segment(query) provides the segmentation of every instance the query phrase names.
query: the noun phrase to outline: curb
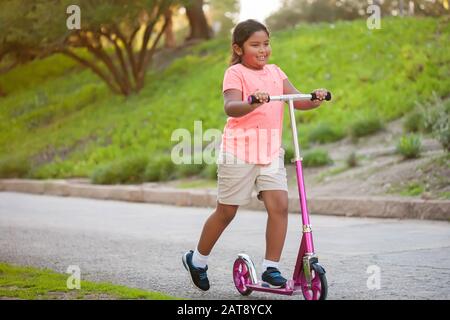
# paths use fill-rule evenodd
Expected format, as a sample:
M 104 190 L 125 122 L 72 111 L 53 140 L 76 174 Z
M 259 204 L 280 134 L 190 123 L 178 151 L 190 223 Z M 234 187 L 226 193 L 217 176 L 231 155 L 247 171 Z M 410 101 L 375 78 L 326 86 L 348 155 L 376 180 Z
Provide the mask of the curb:
M 15 179 L 0 179 L 0 191 L 51 195 L 59 196 L 89 198 L 107 200 L 112 200 L 163 204 L 181 206 L 206 207 L 212 208 L 216 207 L 216 191 L 207 189 L 189 190 L 161 187 L 156 184 L 130 185 L 95 185 L 79 182 L 71 182 L 64 180 L 37 180 Z M 308 207 L 311 214 L 362 217 L 409 219 L 450 220 L 450 200 L 429 200 L 398 197 L 384 197 L 368 196 L 366 197 L 309 197 L 308 202 Z M 253 210 L 265 210 L 264 204 L 253 196 L 251 203 L 242 208 Z M 298 198 L 289 196 L 289 212 L 300 213 L 300 207 Z

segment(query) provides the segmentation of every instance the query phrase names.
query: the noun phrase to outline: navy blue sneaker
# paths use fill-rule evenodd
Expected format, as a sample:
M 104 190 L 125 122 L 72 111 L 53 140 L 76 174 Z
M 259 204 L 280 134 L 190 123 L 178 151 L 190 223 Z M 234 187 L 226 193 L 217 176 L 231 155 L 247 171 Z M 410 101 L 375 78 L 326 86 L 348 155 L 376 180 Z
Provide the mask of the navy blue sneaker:
M 208 267 L 202 268 L 198 268 L 193 265 L 192 260 L 193 252 L 194 251 L 190 250 L 183 255 L 182 260 L 184 266 L 187 271 L 189 272 L 191 280 L 194 285 L 201 290 L 205 291 L 209 290 L 210 286 L 209 281 L 207 275 L 207 271 Z
M 282 278 L 280 271 L 276 268 L 272 267 L 268 267 L 266 271 L 262 274 L 262 280 L 266 283 L 272 288 L 281 288 L 285 286 L 287 281 L 288 280 L 283 277 Z

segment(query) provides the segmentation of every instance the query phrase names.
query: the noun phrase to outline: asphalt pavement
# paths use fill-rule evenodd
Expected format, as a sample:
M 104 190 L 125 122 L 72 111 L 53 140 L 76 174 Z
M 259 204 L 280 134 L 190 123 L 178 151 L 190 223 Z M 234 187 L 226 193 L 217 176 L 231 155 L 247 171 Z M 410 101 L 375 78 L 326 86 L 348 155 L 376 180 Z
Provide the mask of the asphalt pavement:
M 195 248 L 203 223 L 212 209 L 53 196 L 0 192 L 0 261 L 15 264 L 49 268 L 64 274 L 70 265 L 79 265 L 82 280 L 103 281 L 154 291 L 159 291 L 179 297 L 197 299 L 303 299 L 299 296 L 287 297 L 254 292 L 248 297 L 241 297 L 234 287 L 232 279 L 232 264 L 238 253 L 243 252 L 250 254 L 260 274 L 265 245 L 266 212 L 239 210 L 236 217 L 219 240 L 210 257 L 208 274 L 211 284 L 210 291 L 203 293 L 193 288 L 181 263 L 181 256 L 186 250 Z M 450 299 L 450 223 L 444 221 L 383 219 L 311 215 L 315 248 L 321 264 L 325 267 L 329 286 L 328 299 Z M 289 277 L 293 270 L 300 240 L 301 215 L 290 213 L 288 234 L 281 262 L 281 272 Z

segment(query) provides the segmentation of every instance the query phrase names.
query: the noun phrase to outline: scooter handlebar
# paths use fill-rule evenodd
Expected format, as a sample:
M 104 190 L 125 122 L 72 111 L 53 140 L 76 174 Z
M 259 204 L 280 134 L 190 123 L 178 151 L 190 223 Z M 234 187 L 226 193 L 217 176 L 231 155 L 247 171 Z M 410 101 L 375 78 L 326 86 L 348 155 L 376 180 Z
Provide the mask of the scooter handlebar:
M 317 97 L 314 91 L 310 94 L 293 94 L 287 95 L 273 96 L 269 96 L 269 98 L 268 102 L 271 101 L 287 101 L 291 100 L 295 101 L 302 100 L 317 100 Z M 260 101 L 254 95 L 250 95 L 247 100 L 249 104 L 252 104 L 257 103 Z M 328 91 L 326 96 L 324 100 L 329 101 L 331 100 L 331 92 Z

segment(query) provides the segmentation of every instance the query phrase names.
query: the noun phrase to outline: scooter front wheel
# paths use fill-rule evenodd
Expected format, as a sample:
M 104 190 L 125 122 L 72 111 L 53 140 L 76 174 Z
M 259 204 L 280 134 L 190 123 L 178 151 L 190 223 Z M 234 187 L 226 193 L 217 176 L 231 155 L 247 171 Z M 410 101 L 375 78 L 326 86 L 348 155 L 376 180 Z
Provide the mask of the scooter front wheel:
M 246 296 L 251 294 L 253 290 L 246 286 L 253 283 L 251 274 L 253 266 L 246 260 L 240 257 L 235 260 L 233 267 L 233 278 L 235 286 L 238 291 L 241 295 Z
M 325 300 L 327 296 L 328 286 L 324 268 L 318 263 L 313 263 L 311 266 L 311 278 L 312 276 L 311 287 L 308 283 L 304 274 L 303 269 L 300 274 L 300 279 L 301 287 L 303 295 L 306 300 Z

